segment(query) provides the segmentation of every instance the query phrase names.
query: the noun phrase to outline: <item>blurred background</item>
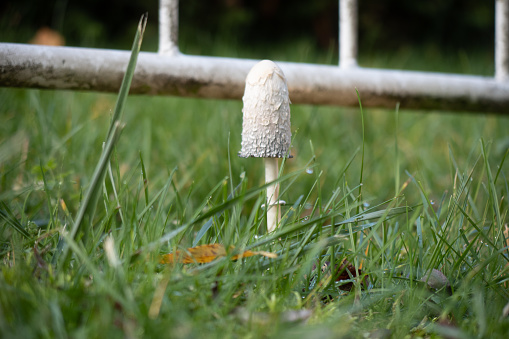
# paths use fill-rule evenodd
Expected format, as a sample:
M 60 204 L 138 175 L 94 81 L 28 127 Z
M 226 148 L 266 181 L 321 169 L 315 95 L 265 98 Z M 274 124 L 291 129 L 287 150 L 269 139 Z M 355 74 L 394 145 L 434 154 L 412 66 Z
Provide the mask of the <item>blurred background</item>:
M 431 70 L 488 74 L 493 71 L 494 23 L 494 1 L 476 0 L 439 0 L 417 1 L 395 0 L 360 0 L 359 5 L 359 60 L 362 66 L 378 66 L 382 64 L 391 68 Z M 183 53 L 262 58 L 268 55 L 274 58 L 273 50 L 281 51 L 286 46 L 303 46 L 301 55 L 286 55 L 282 52 L 280 57 L 290 61 L 300 61 L 304 58 L 311 62 L 326 63 L 338 63 L 338 0 L 263 0 L 259 1 L 239 0 L 187 0 L 180 3 L 180 47 Z M 46 27 L 58 32 L 66 45 L 109 48 L 129 49 L 138 19 L 142 13 L 149 12 L 149 21 L 143 47 L 147 51 L 157 51 L 158 0 L 90 0 L 86 1 L 52 0 L 39 1 L 31 0 L 5 0 L 0 3 L 0 42 L 33 42 L 38 31 Z M 432 62 L 414 62 L 407 60 L 420 56 Z M 479 58 L 483 61 L 484 67 L 468 65 Z
M 310 161 L 320 165 L 314 174 L 306 176 L 284 200 L 292 201 L 303 192 L 309 191 L 318 177 L 328 193 L 343 177 L 341 171 L 352 156 L 357 155 L 345 178 L 355 186 L 362 168 L 359 147 L 365 142 L 363 193 L 375 200 L 390 198 L 411 175 L 417 176 L 432 193 L 431 198 L 439 201 L 455 179 L 455 167 L 468 168 L 479 153 L 480 137 L 491 143 L 494 163 L 499 164 L 509 145 L 507 117 L 484 114 L 459 114 L 455 112 L 407 110 L 369 108 L 364 110 L 364 137 L 359 108 L 292 105 L 293 159 L 285 165 L 288 172 L 306 167 Z M 198 205 L 214 185 L 231 173 L 235 181 L 246 171 L 252 187 L 263 182 L 261 162 L 238 159 L 243 102 L 169 97 L 130 96 L 125 112 L 126 130 L 118 150 L 123 168 L 133 168 L 134 174 L 141 153 L 154 186 L 164 183 L 173 167 L 178 166 L 179 187 L 192 187 Z M 494 72 L 494 0 L 437 0 L 417 1 L 395 0 L 359 0 L 359 65 L 373 67 L 473 74 L 492 76 Z M 304 0 L 187 0 L 180 3 L 179 45 L 182 53 L 328 64 L 338 64 L 338 0 Z M 39 174 L 40 165 L 87 177 L 84 173 L 92 173 L 116 98 L 115 94 L 77 92 L 0 89 L 0 116 L 4 119 L 0 127 L 0 144 L 26 132 L 28 157 L 26 167 Z M 158 51 L 158 0 L 45 0 L 2 0 L 0 4 L 0 42 L 37 43 L 130 50 L 140 15 L 148 11 L 149 19 L 142 47 L 144 51 Z M 414 191 L 411 195 L 419 202 L 420 192 Z M 18 173 L 12 170 L 9 175 L 14 182 Z

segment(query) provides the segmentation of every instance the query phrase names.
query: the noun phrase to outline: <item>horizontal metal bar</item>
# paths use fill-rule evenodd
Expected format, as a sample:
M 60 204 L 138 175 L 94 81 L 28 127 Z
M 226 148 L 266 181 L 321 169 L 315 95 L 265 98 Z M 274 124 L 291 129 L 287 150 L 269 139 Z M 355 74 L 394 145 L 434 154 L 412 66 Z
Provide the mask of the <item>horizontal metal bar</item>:
M 497 81 L 493 78 L 478 76 L 359 68 L 345 69 L 335 66 L 279 62 L 287 78 L 291 102 L 302 104 L 358 106 L 355 88 L 360 91 L 363 106 L 394 108 L 398 101 L 402 108 L 454 110 L 505 113 L 509 113 L 509 82 Z M 82 90 L 112 92 L 118 91 L 131 52 L 125 51 L 64 47 L 37 46 L 21 44 L 0 44 L 0 86 Z M 137 67 L 131 88 L 131 94 L 167 95 L 226 99 L 239 99 L 243 96 L 245 77 L 257 60 L 184 55 L 168 56 L 145 52 L 139 54 Z

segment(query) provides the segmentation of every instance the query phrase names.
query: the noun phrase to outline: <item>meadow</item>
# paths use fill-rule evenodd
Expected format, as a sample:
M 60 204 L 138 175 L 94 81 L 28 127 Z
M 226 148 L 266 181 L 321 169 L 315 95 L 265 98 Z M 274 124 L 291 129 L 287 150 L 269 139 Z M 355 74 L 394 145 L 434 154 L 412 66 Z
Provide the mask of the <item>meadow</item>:
M 395 109 L 353 108 L 292 105 L 292 159 L 285 159 L 280 180 L 284 205 L 282 225 L 273 235 L 265 232 L 263 161 L 239 158 L 243 103 L 234 101 L 0 88 L 0 258 L 0 334 L 2 338 L 189 337 L 436 338 L 505 338 L 509 331 L 508 276 L 509 117 L 481 112 L 473 113 Z M 461 52 L 449 58 L 434 50 L 401 49 L 393 53 L 371 53 L 359 61 L 366 66 L 455 72 L 490 75 L 494 69 L 489 55 Z M 313 50 L 307 40 L 275 50 L 252 50 L 215 42 L 189 46 L 183 41 L 184 52 L 305 62 L 334 63 L 338 53 Z M 205 244 L 223 244 L 227 255 L 203 264 L 161 264 L 162 255 Z M 278 258 L 261 256 L 237 257 L 246 250 L 271 252 Z

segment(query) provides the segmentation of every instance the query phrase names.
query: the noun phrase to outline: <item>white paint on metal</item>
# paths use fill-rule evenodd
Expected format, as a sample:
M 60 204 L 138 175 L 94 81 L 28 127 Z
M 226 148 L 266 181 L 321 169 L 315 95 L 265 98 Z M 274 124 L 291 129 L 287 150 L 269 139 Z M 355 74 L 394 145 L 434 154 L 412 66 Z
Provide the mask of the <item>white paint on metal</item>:
M 178 15 L 179 0 L 159 0 L 159 54 L 172 56 L 180 54 L 178 44 L 178 30 L 179 26 Z
M 352 106 L 358 105 L 354 87 L 361 93 L 363 105 L 392 108 L 399 102 L 402 108 L 455 110 L 509 113 L 509 0 L 496 0 L 496 74 L 494 78 L 480 76 L 358 68 L 357 63 L 357 2 L 353 0 L 340 0 L 340 67 L 282 62 L 278 62 L 287 77 L 291 101 L 295 103 Z M 241 99 L 244 79 L 255 60 L 180 55 L 178 47 L 178 0 L 160 0 L 160 40 L 159 53 L 141 53 L 130 93 L 157 95 L 168 95 L 226 99 Z M 85 48 L 55 47 L 0 43 L 0 86 L 102 91 L 117 92 L 130 55 L 127 51 L 102 50 Z
M 496 0 L 495 11 L 495 76 L 498 81 L 509 81 L 509 0 Z
M 399 101 L 402 108 L 454 110 L 509 113 L 509 82 L 500 82 L 491 77 L 423 72 L 357 68 L 342 68 L 334 66 L 284 62 L 278 62 L 287 79 L 290 99 L 293 103 L 325 105 L 358 106 L 355 88 L 360 92 L 363 106 L 394 108 Z M 117 93 L 131 53 L 126 51 L 63 47 L 41 46 L 0 43 L 0 86 L 104 91 Z M 257 60 L 185 55 L 171 56 L 142 52 L 139 56 L 136 70 L 130 92 L 134 94 L 167 95 L 225 99 L 242 99 L 245 78 Z
M 357 66 L 358 40 L 358 11 L 357 0 L 339 0 L 339 63 L 341 68 L 349 68 Z

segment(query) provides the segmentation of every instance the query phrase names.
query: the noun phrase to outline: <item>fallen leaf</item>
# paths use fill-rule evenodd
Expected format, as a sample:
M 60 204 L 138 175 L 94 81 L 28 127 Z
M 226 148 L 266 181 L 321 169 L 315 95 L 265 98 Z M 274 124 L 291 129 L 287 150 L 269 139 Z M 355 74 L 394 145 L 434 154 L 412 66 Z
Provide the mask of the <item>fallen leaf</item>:
M 368 275 L 363 273 L 362 270 L 358 269 L 344 258 L 340 263 L 334 265 L 334 269 L 333 270 L 329 261 L 325 261 L 320 268 L 322 275 L 320 281 L 316 281 L 318 277 L 317 270 L 317 264 L 314 264 L 312 270 L 311 283 L 309 288 L 310 292 L 306 298 L 305 302 L 309 301 L 317 295 L 321 296 L 322 302 L 327 303 L 335 298 L 324 291 L 334 278 L 339 284 L 335 285 L 339 290 L 346 291 L 351 291 L 354 286 L 354 284 L 351 277 L 356 278 L 358 272 L 360 276 L 365 276 L 360 283 L 361 289 L 369 288 L 370 284 L 370 280 Z M 306 292 L 304 288 L 302 292 Z
M 223 257 L 227 255 L 226 251 L 223 245 L 219 244 L 208 244 L 190 248 L 184 251 L 179 250 L 174 253 L 170 253 L 162 256 L 160 263 L 164 264 L 177 263 L 189 264 L 192 263 L 207 263 L 212 261 L 219 257 Z M 277 254 L 264 251 L 253 251 L 247 250 L 240 254 L 235 255 L 230 258 L 233 260 L 237 260 L 244 257 L 248 257 L 256 255 L 261 255 L 270 258 L 277 258 Z M 235 250 L 234 246 L 230 246 L 230 250 Z
M 421 281 L 423 282 L 430 288 L 437 290 L 444 288 L 444 287 L 450 289 L 450 283 L 446 276 L 440 271 L 436 269 L 432 269 L 431 272 L 428 273 L 422 277 Z
M 38 268 L 47 269 L 48 267 L 47 263 L 44 260 L 40 252 L 39 251 L 36 243 L 33 248 L 34 257 L 35 257 L 37 264 L 37 266 Z
M 54 46 L 65 46 L 65 40 L 63 36 L 58 32 L 47 27 L 43 27 L 38 30 L 34 36 L 29 42 L 31 44 L 41 45 Z
M 353 265 L 345 259 L 339 264 L 336 264 L 333 272 L 331 272 L 330 264 L 329 260 L 324 262 L 321 268 L 322 273 L 326 273 L 329 274 L 334 273 L 337 282 L 343 282 L 341 281 L 351 280 L 351 276 L 355 278 L 357 275 L 357 270 L 359 273 L 359 275 L 363 275 L 363 271 L 360 269 L 356 270 L 355 266 Z M 354 285 L 353 282 L 348 282 L 337 287 L 340 289 L 346 291 L 350 291 Z M 369 277 L 370 276 L 366 275 L 361 283 L 361 288 L 367 288 L 369 285 Z M 314 265 L 312 270 L 316 270 L 316 265 Z

